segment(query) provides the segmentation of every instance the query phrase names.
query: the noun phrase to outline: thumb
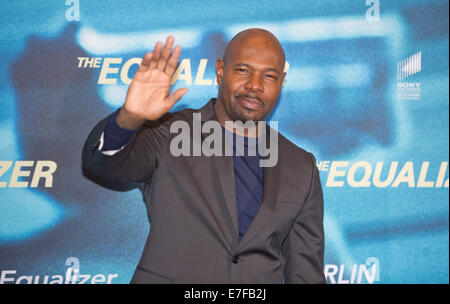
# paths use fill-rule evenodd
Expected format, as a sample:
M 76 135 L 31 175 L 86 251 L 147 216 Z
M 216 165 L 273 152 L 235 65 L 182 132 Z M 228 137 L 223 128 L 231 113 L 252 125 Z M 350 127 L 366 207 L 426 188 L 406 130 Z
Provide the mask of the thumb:
M 188 92 L 188 89 L 186 88 L 182 88 L 175 91 L 170 95 L 168 99 L 171 108 L 172 107 Z

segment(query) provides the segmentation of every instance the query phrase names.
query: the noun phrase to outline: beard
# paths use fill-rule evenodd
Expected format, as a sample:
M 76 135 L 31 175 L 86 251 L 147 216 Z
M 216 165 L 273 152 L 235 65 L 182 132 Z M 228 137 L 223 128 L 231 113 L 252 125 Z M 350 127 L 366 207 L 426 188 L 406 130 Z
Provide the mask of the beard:
M 260 117 L 263 115 L 258 115 L 251 110 L 240 107 L 237 103 L 237 102 L 230 106 L 231 113 L 229 113 L 229 117 L 234 121 L 241 121 L 244 123 L 248 121 L 251 121 L 256 122 L 262 120 L 263 117 Z
M 240 121 L 244 123 L 249 122 L 253 122 L 264 121 L 265 117 L 269 114 L 266 109 L 266 105 L 258 96 L 254 96 L 254 94 L 239 93 L 235 92 L 230 94 L 225 94 L 223 92 L 229 92 L 228 88 L 224 86 L 223 81 L 219 87 L 218 93 L 218 97 L 221 101 L 223 109 L 229 120 L 234 121 Z M 258 110 L 248 109 L 242 106 L 239 101 L 239 97 L 244 97 L 256 99 L 261 103 L 262 107 Z M 228 95 L 229 98 L 225 98 L 225 95 Z
M 250 109 L 245 108 L 241 106 L 238 100 L 241 95 L 235 95 L 232 101 L 226 102 L 224 106 L 230 119 L 234 121 L 241 121 L 244 123 L 248 121 L 256 122 L 264 120 L 266 115 L 262 108 L 261 110 L 257 111 Z M 265 104 L 258 99 L 263 106 Z M 247 97 L 246 95 L 242 97 Z M 256 97 L 251 97 L 254 98 Z

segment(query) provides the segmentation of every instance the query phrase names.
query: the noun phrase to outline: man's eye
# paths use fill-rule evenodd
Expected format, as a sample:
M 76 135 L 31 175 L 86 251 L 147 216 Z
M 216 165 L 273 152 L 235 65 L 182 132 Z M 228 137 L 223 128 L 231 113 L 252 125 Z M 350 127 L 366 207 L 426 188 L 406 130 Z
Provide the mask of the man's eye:
M 243 72 L 244 73 L 248 71 L 246 70 L 248 69 L 240 68 L 236 70 L 239 72 Z
M 275 80 L 279 78 L 273 75 L 268 74 L 268 75 L 265 76 L 271 79 L 274 79 Z

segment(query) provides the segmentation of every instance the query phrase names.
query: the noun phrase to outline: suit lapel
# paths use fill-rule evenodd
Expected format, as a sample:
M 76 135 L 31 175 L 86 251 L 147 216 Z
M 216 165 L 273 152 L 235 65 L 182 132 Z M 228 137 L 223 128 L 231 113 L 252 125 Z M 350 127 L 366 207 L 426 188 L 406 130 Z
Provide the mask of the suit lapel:
M 213 211 L 218 213 L 218 221 L 231 248 L 236 248 L 238 243 L 238 225 L 234 176 L 233 160 L 231 156 L 210 156 L 213 180 L 212 182 L 216 196 L 218 200 L 214 202 L 209 202 Z M 213 120 L 217 121 L 214 109 L 214 100 L 211 100 L 210 102 L 200 109 L 201 117 L 202 122 Z M 225 139 L 222 135 L 222 155 L 225 155 Z M 202 133 L 202 143 L 206 136 Z
M 273 214 L 279 189 L 281 177 L 280 174 L 281 173 L 280 158 L 281 151 L 278 151 L 278 160 L 275 166 L 271 167 L 263 167 L 263 193 L 261 205 L 256 215 L 240 243 L 239 247 L 245 246 L 251 239 L 255 237 L 258 233 L 270 219 Z M 278 145 L 278 142 L 273 142 L 274 138 L 270 141 L 271 132 L 277 132 L 272 130 L 266 125 L 266 139 L 271 145 L 274 144 Z
M 279 149 L 278 154 L 279 159 L 276 165 L 272 167 L 264 167 L 263 172 L 263 193 L 261 205 L 256 215 L 246 233 L 240 242 L 238 238 L 238 220 L 235 189 L 233 160 L 231 156 L 212 156 L 213 183 L 215 192 L 218 199 L 218 206 L 212 206 L 215 211 L 219 210 L 221 218 L 219 222 L 225 232 L 225 236 L 231 245 L 231 250 L 244 246 L 253 238 L 254 238 L 269 220 L 273 213 L 279 188 L 280 178 L 280 171 L 281 149 Z M 215 113 L 213 99 L 209 103 L 200 109 L 202 122 L 207 121 L 212 119 L 217 120 Z M 274 138 L 271 139 L 271 132 L 276 132 L 266 125 L 266 139 L 269 143 L 278 145 L 278 142 L 273 142 Z M 225 149 L 226 142 L 223 135 L 222 142 L 222 148 Z M 202 142 L 205 137 L 202 133 Z
M 216 174 L 220 184 L 220 188 L 216 189 L 216 194 L 219 199 L 219 208 L 221 212 L 229 233 L 229 238 L 231 242 L 231 248 L 236 248 L 238 241 L 238 220 L 236 202 L 233 161 L 232 156 L 212 156 L 214 166 L 216 170 Z

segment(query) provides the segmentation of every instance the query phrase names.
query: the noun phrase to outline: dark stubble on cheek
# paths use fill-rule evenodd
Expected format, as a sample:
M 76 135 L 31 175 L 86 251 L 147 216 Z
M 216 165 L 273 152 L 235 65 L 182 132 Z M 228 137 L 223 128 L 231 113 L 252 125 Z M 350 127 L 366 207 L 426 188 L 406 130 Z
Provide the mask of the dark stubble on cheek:
M 235 121 L 241 121 L 244 123 L 248 121 L 252 121 L 256 122 L 265 119 L 263 113 L 260 113 L 255 116 L 255 112 L 250 109 L 247 109 L 241 106 L 238 100 L 239 93 L 234 93 L 224 94 L 224 92 L 229 92 L 227 86 L 226 88 L 225 83 L 222 83 L 223 86 L 219 87 L 219 94 L 221 101 L 222 99 L 224 110 L 228 113 L 226 113 L 230 120 Z M 225 97 L 227 94 L 230 98 L 228 101 Z M 265 111 L 260 111 L 263 112 Z
M 245 122 L 249 120 L 250 116 L 249 114 L 250 114 L 249 110 L 247 110 L 239 106 L 237 98 L 236 99 L 235 95 L 230 94 L 230 99 L 228 100 L 224 97 L 223 90 L 226 88 L 220 88 L 219 90 L 219 94 L 222 101 L 224 110 L 225 110 L 228 117 L 231 121 L 241 121 L 245 123 Z

